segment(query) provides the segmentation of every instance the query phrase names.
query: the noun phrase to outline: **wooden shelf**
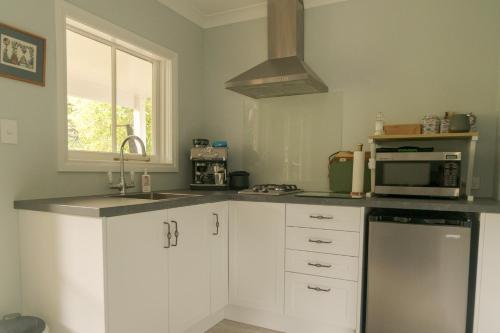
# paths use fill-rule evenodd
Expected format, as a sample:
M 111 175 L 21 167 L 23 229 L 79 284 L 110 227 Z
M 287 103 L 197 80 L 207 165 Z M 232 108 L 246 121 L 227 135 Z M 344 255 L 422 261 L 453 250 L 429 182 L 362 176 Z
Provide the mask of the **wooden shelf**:
M 374 141 L 394 141 L 411 140 L 409 141 L 416 140 L 441 140 L 462 139 L 469 140 L 475 137 L 476 139 L 479 135 L 479 132 L 467 132 L 463 133 L 450 133 L 428 134 L 422 134 L 400 135 L 378 135 L 370 136 L 369 138 Z

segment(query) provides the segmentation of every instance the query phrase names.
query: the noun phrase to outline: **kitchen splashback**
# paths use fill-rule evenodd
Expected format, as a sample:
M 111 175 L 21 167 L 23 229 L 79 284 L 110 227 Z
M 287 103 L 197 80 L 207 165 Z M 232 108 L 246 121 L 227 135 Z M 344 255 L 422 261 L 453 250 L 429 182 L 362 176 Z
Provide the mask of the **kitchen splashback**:
M 328 94 L 279 98 L 256 101 L 249 99 L 245 101 L 243 147 L 243 165 L 251 174 L 251 184 L 274 183 L 292 183 L 308 190 L 328 190 L 328 171 L 327 166 L 328 156 L 341 149 L 342 107 L 342 93 L 326 93 Z M 315 109 L 311 109 L 310 105 L 315 105 Z

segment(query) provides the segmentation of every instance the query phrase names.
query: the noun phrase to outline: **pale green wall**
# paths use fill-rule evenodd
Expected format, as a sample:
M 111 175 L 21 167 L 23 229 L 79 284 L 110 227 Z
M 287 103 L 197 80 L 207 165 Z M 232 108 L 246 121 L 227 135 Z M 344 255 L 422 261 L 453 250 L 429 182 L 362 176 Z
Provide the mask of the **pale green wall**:
M 335 97 L 330 98 L 332 113 L 342 112 L 337 121 L 342 123 L 341 136 L 326 148 L 322 141 L 325 137 L 324 120 L 325 96 L 307 97 L 309 117 L 302 113 L 289 115 L 281 121 L 291 122 L 290 129 L 300 122 L 310 127 L 318 126 L 318 130 L 305 135 L 308 147 L 298 146 L 294 137 L 283 138 L 284 129 L 271 125 L 266 129 L 252 129 L 253 124 L 277 124 L 276 114 L 284 114 L 292 99 L 249 103 L 243 97 L 222 89 L 225 81 L 266 59 L 266 21 L 262 19 L 209 29 L 205 35 L 205 64 L 204 87 L 207 121 L 207 136 L 227 138 L 231 144 L 231 167 L 262 171 L 251 164 L 253 160 L 265 161 L 270 166 L 266 173 L 254 174 L 253 181 L 291 181 L 322 189 L 327 187 L 326 158 L 340 148 L 352 150 L 358 142 L 366 142 L 368 135 L 372 132 L 376 113 L 383 112 L 388 123 L 418 122 L 427 113 L 443 114 L 447 110 L 476 113 L 479 117 L 481 136 L 479 150 L 477 175 L 481 176 L 481 189 L 477 194 L 491 197 L 495 187 L 493 180 L 495 167 L 497 114 L 496 109 L 497 63 L 499 52 L 500 2 L 496 0 L 351 0 L 341 3 L 306 10 L 306 61 L 328 84 Z M 258 145 L 248 131 L 270 133 L 277 130 L 279 139 L 270 135 L 262 136 Z M 248 120 L 249 109 L 262 118 L 256 123 Z M 287 174 L 277 166 L 287 166 L 296 171 Z M 285 147 L 290 150 L 286 157 L 280 153 Z M 331 124 L 331 131 L 336 130 L 336 124 Z M 311 164 L 320 165 L 319 172 Z M 307 154 L 307 149 L 312 150 L 314 154 Z
M 498 37 L 500 18 L 498 0 L 356 0 L 308 10 L 306 14 L 306 59 L 332 89 L 331 95 L 288 98 L 256 103 L 222 89 L 224 81 L 266 59 L 266 27 L 263 19 L 210 29 L 206 32 L 160 5 L 156 0 L 70 0 L 70 2 L 179 53 L 180 61 L 180 174 L 153 175 L 154 188 L 173 188 L 187 186 L 190 170 L 187 153 L 191 138 L 202 134 L 214 138 L 229 139 L 231 146 L 231 167 L 244 168 L 257 158 L 264 158 L 272 169 L 259 177 L 300 177 L 304 183 L 317 187 L 324 186 L 326 173 L 311 166 L 317 164 L 321 170 L 328 155 L 341 147 L 350 149 L 371 131 L 375 114 L 381 110 L 390 122 L 418 121 L 424 113 L 449 110 L 474 111 L 480 116 L 481 137 L 479 173 L 483 179 L 481 194 L 487 196 L 493 193 L 494 158 L 490 158 L 496 151 L 497 98 L 500 94 L 497 84 Z M 21 140 L 17 146 L 0 145 L 0 315 L 20 309 L 16 213 L 11 207 L 13 199 L 24 198 L 107 193 L 105 174 L 61 174 L 56 172 L 56 122 L 54 0 L 5 0 L 0 2 L 0 21 L 48 37 L 47 87 L 42 88 L 6 79 L 0 78 L 0 118 L 18 119 Z M 305 124 L 304 145 L 297 144 L 297 138 L 286 131 L 297 128 L 298 124 Z M 255 147 L 267 147 L 262 156 L 254 156 Z M 284 175 L 280 168 L 289 165 L 289 173 Z M 273 155 L 284 148 L 288 149 L 288 154 Z M 319 144 L 329 129 L 325 143 Z M 261 132 L 261 139 L 252 135 Z M 315 126 L 321 126 L 320 130 L 312 131 Z
M 16 214 L 12 207 L 13 199 L 108 193 L 106 174 L 56 173 L 56 160 L 57 135 L 56 130 L 55 33 L 54 0 L 2 0 L 0 4 L 0 22 L 46 37 L 48 41 L 47 64 L 47 86 L 43 88 L 7 79 L 0 78 L 0 118 L 15 119 L 19 121 L 19 146 L 0 145 L 0 315 L 20 310 L 18 252 Z M 78 6 L 170 49 L 179 54 L 179 72 L 180 96 L 179 105 L 180 127 L 180 174 L 152 174 L 154 189 L 186 187 L 190 176 L 190 169 L 187 153 L 191 138 L 199 135 L 200 121 L 203 32 L 200 28 L 162 6 L 155 0 L 71 0 L 70 2 Z

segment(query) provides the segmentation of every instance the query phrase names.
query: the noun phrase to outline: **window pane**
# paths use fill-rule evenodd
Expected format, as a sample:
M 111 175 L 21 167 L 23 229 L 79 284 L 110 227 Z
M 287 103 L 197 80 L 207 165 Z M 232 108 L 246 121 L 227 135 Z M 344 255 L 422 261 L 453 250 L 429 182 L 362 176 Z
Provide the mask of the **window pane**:
M 154 154 L 153 137 L 153 83 L 153 64 L 150 62 L 117 49 L 116 59 L 117 91 L 117 111 L 116 116 L 117 150 L 119 150 L 121 144 L 128 135 L 137 135 L 145 142 L 148 155 Z M 126 151 L 134 153 L 141 152 L 140 147 L 131 141 L 126 147 Z
M 68 150 L 76 150 L 106 152 L 112 152 L 112 112 L 111 47 L 71 31 L 67 30 L 67 63 L 68 139 Z

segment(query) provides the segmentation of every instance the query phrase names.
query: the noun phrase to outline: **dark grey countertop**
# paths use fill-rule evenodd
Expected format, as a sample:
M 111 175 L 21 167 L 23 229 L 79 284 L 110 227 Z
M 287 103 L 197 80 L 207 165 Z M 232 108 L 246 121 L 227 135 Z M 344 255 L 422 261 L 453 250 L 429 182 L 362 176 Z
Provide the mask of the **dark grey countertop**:
M 389 198 L 381 197 L 357 199 L 323 198 L 298 197 L 292 194 L 282 196 L 248 195 L 239 194 L 234 191 L 212 191 L 171 190 L 163 192 L 174 192 L 188 194 L 197 194 L 198 196 L 169 200 L 159 201 L 123 198 L 115 196 L 96 196 L 74 197 L 14 201 L 14 209 L 57 213 L 67 215 L 73 215 L 93 217 L 110 217 L 193 205 L 231 200 L 236 201 L 243 201 L 298 204 L 344 206 L 376 208 L 416 209 L 425 210 L 489 213 L 500 213 L 500 202 L 492 199 L 476 199 L 473 203 L 462 200 L 430 199 L 396 198 Z

